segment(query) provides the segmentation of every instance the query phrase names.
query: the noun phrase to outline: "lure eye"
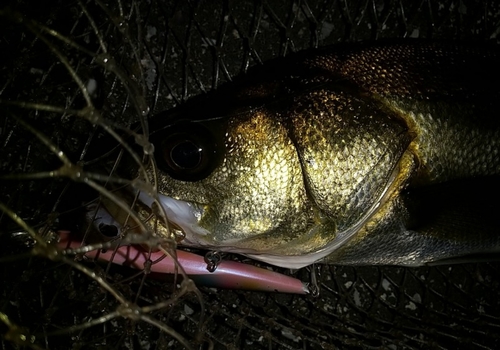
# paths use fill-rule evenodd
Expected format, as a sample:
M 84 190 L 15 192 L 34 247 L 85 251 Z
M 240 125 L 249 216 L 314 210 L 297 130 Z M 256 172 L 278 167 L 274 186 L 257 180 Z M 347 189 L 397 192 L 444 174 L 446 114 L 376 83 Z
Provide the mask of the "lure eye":
M 198 123 L 187 122 L 183 122 L 164 129 L 157 135 L 155 135 L 156 143 L 155 148 L 157 161 L 160 168 L 173 178 L 182 181 L 198 181 L 204 179 L 214 170 L 217 165 L 217 160 L 219 156 L 217 150 L 217 144 L 210 130 Z
M 98 229 L 100 233 L 107 237 L 117 237 L 119 233 L 119 232 L 118 228 L 114 225 L 110 225 L 102 223 L 98 225 Z

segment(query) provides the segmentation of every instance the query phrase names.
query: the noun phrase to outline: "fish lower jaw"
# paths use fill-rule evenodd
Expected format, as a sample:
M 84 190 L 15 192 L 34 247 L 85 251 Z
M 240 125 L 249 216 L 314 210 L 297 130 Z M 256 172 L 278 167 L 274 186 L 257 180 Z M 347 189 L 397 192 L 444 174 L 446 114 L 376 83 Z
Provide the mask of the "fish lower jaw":
M 348 240 L 355 234 L 378 207 L 378 202 L 359 223 L 336 237 L 333 241 L 318 249 L 317 251 L 299 255 L 295 254 L 287 255 L 282 249 L 258 251 L 254 249 L 241 247 L 241 241 L 237 239 L 232 241 L 227 240 L 223 242 L 213 240 L 213 236 L 205 229 L 201 227 L 198 223 L 203 214 L 202 209 L 198 208 L 195 204 L 174 199 L 165 195 L 159 194 L 157 198 L 167 216 L 168 221 L 181 228 L 185 236 L 179 244 L 187 247 L 233 253 L 243 255 L 255 260 L 261 261 L 279 267 L 294 269 L 299 269 L 310 265 L 321 260 L 331 253 Z M 145 205 L 151 207 L 154 201 L 152 197 L 144 193 L 140 193 L 139 198 Z

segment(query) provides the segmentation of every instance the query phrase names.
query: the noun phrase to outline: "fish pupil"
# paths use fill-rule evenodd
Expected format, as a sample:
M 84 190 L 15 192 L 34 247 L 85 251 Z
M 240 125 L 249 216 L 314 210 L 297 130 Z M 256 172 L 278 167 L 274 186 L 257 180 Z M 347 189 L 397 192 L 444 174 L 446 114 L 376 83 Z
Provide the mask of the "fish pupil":
M 171 160 L 175 163 L 175 165 L 182 169 L 193 169 L 197 167 L 201 162 L 203 149 L 192 142 L 192 141 L 186 140 L 181 142 L 174 146 L 170 152 L 170 156 Z

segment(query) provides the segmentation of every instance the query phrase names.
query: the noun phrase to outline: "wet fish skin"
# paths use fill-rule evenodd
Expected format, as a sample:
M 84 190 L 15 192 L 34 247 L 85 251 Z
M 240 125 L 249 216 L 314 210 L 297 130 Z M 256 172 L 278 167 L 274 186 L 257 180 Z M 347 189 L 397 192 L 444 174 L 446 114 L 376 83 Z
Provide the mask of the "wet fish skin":
M 455 189 L 461 187 L 461 182 L 480 177 L 495 178 L 500 175 L 500 122 L 498 117 L 500 90 L 484 82 L 500 80 L 499 53 L 497 47 L 473 46 L 415 41 L 379 44 L 351 44 L 303 52 L 256 68 L 244 77 L 206 96 L 201 96 L 153 120 L 151 140 L 154 144 L 161 172 L 159 192 L 191 204 L 196 210 L 199 227 L 183 227 L 187 233 L 185 244 L 241 253 L 279 266 L 300 267 L 319 260 L 333 263 L 418 265 L 465 254 L 497 250 L 500 245 L 499 232 L 486 216 L 458 229 L 452 225 L 455 215 L 470 211 L 470 203 L 453 203 L 462 209 L 439 215 L 438 223 L 415 223 L 415 218 L 434 196 L 419 197 L 419 192 L 434 189 L 444 206 L 448 205 L 451 191 L 441 188 L 451 182 Z M 211 135 L 202 142 L 210 145 L 203 171 L 172 170 L 168 159 L 177 139 L 188 139 L 194 133 Z M 482 202 L 484 195 L 468 199 Z

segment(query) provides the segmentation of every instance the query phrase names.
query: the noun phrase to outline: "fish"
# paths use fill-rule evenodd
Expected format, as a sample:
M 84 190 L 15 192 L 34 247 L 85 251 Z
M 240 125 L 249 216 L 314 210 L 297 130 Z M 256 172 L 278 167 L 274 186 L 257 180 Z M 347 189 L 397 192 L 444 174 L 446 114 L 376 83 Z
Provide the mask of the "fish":
M 500 230 L 494 219 L 500 207 L 495 199 L 499 193 L 500 157 L 500 88 L 491 82 L 500 81 L 499 54 L 498 46 L 407 40 L 387 42 L 344 44 L 303 51 L 249 70 L 247 74 L 211 93 L 199 96 L 178 107 L 155 116 L 150 123 L 150 141 L 154 147 L 159 195 L 140 190 L 138 200 L 151 208 L 159 202 L 169 222 L 183 234 L 179 245 L 239 254 L 280 267 L 296 269 L 316 263 L 355 265 L 392 265 L 415 266 L 495 256 L 500 247 Z M 156 168 L 150 167 L 148 172 L 156 174 Z

